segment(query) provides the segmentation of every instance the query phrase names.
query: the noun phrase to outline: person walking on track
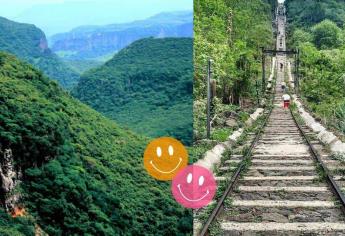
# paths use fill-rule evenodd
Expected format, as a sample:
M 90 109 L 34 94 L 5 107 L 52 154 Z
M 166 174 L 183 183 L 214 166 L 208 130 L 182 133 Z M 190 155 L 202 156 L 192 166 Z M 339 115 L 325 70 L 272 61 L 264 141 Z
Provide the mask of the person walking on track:
M 291 97 L 290 96 L 289 94 L 285 94 L 282 96 L 284 103 L 284 108 L 289 108 L 290 102 Z

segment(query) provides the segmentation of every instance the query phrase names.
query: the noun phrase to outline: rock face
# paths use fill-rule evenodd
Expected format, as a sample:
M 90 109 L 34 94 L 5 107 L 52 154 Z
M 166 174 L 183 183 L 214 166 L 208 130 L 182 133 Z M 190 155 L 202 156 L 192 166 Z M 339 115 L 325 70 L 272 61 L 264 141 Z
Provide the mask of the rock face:
M 21 173 L 20 171 L 16 171 L 14 165 L 14 161 L 12 151 L 11 149 L 4 149 L 3 152 L 0 148 L 0 175 L 1 191 L 0 191 L 3 195 L 2 199 L 2 203 L 7 211 L 12 211 L 15 207 L 19 201 L 20 197 L 20 195 L 14 192 L 15 189 L 18 185 L 20 183 Z
M 39 47 L 41 50 L 41 52 L 43 52 L 47 50 L 48 48 L 48 43 L 45 36 L 41 38 L 40 41 Z

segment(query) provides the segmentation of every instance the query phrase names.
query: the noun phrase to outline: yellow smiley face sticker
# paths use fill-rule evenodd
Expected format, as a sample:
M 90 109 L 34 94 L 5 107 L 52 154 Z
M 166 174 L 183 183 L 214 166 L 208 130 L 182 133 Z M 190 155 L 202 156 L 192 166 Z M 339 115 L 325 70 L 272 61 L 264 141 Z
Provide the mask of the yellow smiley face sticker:
M 186 149 L 182 143 L 177 140 L 173 138 L 167 137 L 163 137 L 154 140 L 148 144 L 144 153 L 144 164 L 145 168 L 150 175 L 155 178 L 159 180 L 172 180 L 175 175 L 182 169 L 186 167 L 188 163 L 188 154 Z

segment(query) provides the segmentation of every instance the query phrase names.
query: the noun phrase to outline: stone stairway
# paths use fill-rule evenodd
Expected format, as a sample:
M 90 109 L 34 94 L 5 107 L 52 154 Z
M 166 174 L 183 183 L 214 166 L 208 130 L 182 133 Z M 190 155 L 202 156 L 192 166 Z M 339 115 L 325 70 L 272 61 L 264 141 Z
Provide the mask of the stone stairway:
M 286 55 L 277 55 L 277 78 L 274 107 L 261 137 L 254 148 L 251 164 L 248 170 L 238 182 L 234 192 L 228 198 L 232 202 L 231 207 L 225 208 L 217 218 L 224 235 L 345 235 L 345 215 L 326 181 L 322 179 L 320 172 L 314 159 L 289 110 L 283 108 L 282 96 L 284 92 L 280 86 L 285 78 L 285 66 L 281 69 L 280 64 L 286 65 Z M 277 39 L 277 48 L 285 49 L 285 16 L 279 16 L 278 21 L 278 30 L 280 34 Z M 236 157 L 225 162 L 231 166 L 241 161 L 241 157 Z M 339 164 L 334 161 L 327 159 L 330 164 Z M 218 177 L 218 181 L 225 180 Z M 306 130 L 306 125 L 301 127 Z M 337 179 L 342 180 L 341 176 Z

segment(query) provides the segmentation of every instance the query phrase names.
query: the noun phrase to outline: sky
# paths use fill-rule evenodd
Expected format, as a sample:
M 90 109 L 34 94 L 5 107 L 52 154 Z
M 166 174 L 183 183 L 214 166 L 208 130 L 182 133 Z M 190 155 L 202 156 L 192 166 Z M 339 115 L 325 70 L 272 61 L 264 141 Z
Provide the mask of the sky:
M 0 16 L 19 22 L 34 24 L 45 32 L 49 36 L 58 33 L 66 32 L 76 27 L 83 25 L 103 25 L 108 24 L 130 22 L 136 20 L 141 20 L 162 12 L 180 11 L 193 10 L 193 0 L 0 0 Z

